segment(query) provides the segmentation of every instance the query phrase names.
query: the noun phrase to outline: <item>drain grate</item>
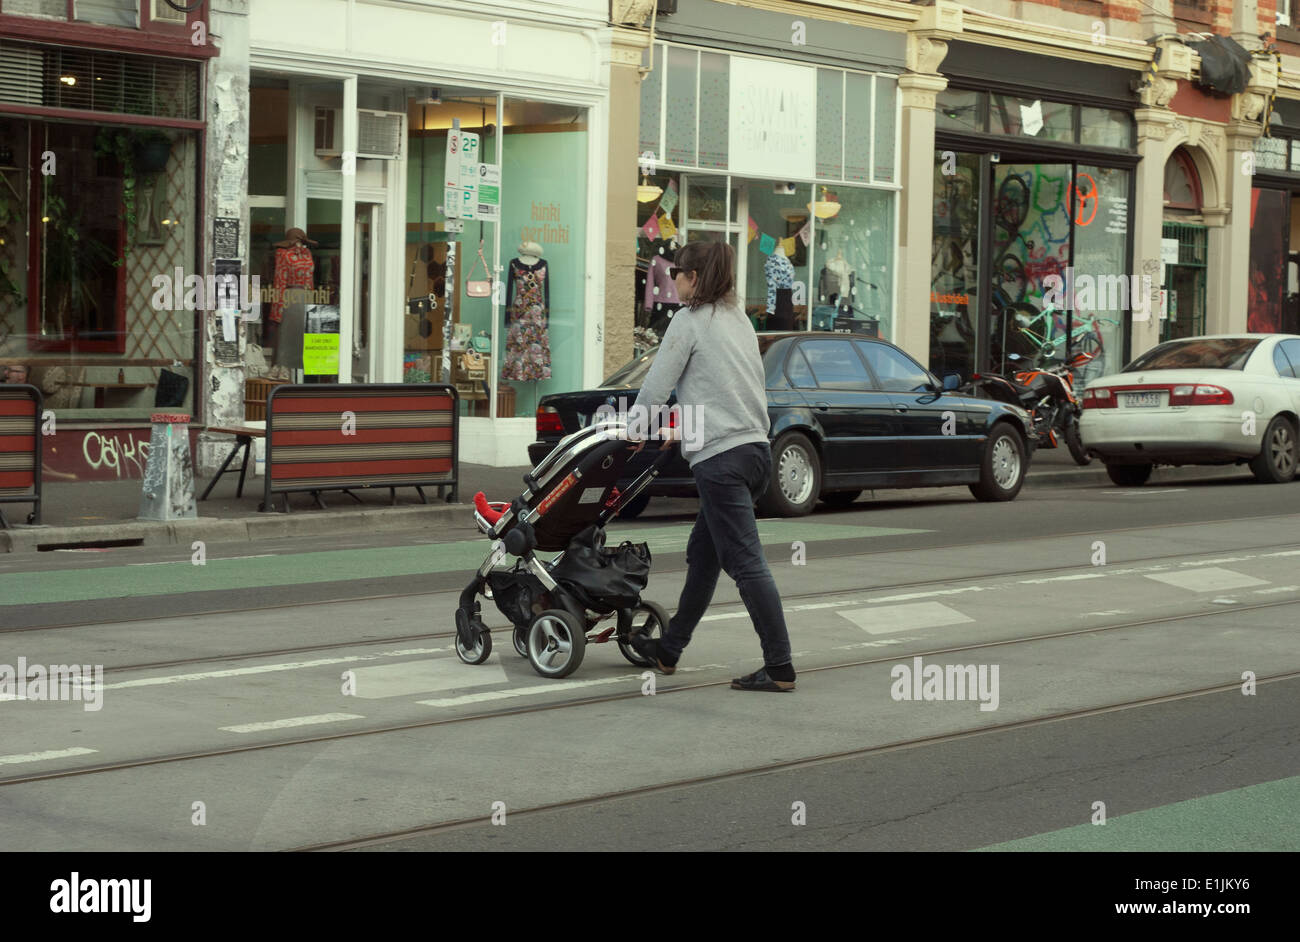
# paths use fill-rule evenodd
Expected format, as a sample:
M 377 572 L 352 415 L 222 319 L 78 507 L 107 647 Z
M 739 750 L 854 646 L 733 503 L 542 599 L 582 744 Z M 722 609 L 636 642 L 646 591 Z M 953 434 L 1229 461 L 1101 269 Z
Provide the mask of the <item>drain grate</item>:
M 36 548 L 38 552 L 46 552 L 60 550 L 84 550 L 89 551 L 127 547 L 142 546 L 144 542 L 143 538 L 108 540 L 61 543 L 39 544 Z

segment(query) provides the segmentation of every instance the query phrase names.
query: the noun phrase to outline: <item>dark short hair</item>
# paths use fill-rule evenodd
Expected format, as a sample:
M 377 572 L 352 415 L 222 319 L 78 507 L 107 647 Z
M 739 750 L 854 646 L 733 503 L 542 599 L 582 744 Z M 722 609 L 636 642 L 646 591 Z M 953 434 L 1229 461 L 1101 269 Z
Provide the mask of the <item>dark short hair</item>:
M 735 260 L 734 251 L 728 242 L 689 242 L 677 251 L 674 264 L 685 272 L 695 272 L 697 276 L 694 294 L 688 306 L 693 309 L 706 304 L 721 302 L 733 295 L 735 279 Z

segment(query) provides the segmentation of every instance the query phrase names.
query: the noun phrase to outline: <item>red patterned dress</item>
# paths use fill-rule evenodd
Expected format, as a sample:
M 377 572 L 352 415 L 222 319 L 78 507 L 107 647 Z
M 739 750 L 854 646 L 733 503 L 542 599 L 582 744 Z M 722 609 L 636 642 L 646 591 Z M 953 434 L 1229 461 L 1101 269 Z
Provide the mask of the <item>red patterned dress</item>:
M 299 289 L 310 291 L 314 286 L 314 261 L 311 251 L 307 246 L 301 244 L 276 249 L 274 278 L 275 282 L 275 299 L 271 305 L 269 317 L 272 322 L 281 323 L 283 315 L 283 308 L 286 302 L 286 290 Z M 305 297 L 295 297 L 291 295 L 289 301 L 306 301 Z
M 545 259 L 531 266 L 526 265 L 517 258 L 510 262 L 507 286 L 506 310 L 509 327 L 501 377 L 507 380 L 533 381 L 551 379 L 549 342 L 547 331 L 549 298 L 548 269 Z

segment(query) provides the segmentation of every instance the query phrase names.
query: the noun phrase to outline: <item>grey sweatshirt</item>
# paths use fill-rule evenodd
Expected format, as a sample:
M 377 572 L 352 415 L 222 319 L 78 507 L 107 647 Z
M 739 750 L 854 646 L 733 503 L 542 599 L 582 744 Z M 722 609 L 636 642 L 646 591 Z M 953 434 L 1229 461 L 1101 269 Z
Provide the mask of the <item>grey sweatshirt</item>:
M 672 319 L 633 407 L 655 410 L 664 405 L 675 386 L 681 409 L 682 452 L 691 466 L 742 444 L 768 441 L 769 420 L 765 387 L 765 370 L 754 329 L 741 308 L 736 303 L 705 304 L 695 309 L 681 308 Z

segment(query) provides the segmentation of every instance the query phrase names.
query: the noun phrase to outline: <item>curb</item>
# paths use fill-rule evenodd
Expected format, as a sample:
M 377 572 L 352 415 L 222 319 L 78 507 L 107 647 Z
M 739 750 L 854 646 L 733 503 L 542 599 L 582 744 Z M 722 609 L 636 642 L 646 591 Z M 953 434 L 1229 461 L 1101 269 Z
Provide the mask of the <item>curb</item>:
M 196 540 L 216 543 L 317 536 L 336 536 L 342 533 L 400 531 L 441 525 L 463 513 L 467 527 L 471 522 L 472 505 L 436 503 L 411 507 L 377 508 L 320 513 L 309 510 L 287 514 L 275 512 L 233 519 L 205 518 L 167 522 L 147 521 L 126 521 L 114 524 L 61 527 L 22 527 L 0 531 L 0 553 L 39 552 L 43 547 L 137 540 L 142 546 L 189 545 Z M 1024 487 L 1062 487 L 1093 484 L 1112 486 L 1103 466 L 1058 470 L 1032 470 L 1026 475 Z M 1146 486 L 1188 480 L 1242 476 L 1242 467 L 1235 466 L 1192 466 L 1157 468 Z
M 1104 466 L 1086 467 L 1056 471 L 1032 471 L 1026 475 L 1023 487 L 1073 486 L 1083 484 L 1102 484 L 1108 487 L 1116 487 L 1109 479 Z M 1241 477 L 1245 471 L 1245 466 L 1198 466 L 1157 467 L 1144 487 L 1179 481 Z M 1101 464 L 1094 459 L 1094 464 Z
M 231 519 L 205 518 L 167 522 L 129 521 L 115 524 L 63 527 L 21 527 L 0 531 L 0 552 L 36 552 L 46 547 L 83 543 L 99 543 L 113 541 L 139 541 L 138 546 L 188 545 L 197 539 L 206 542 L 236 542 L 283 538 L 416 529 L 445 522 L 464 513 L 466 522 L 470 522 L 471 505 L 438 503 L 425 506 L 341 511 L 324 514 L 272 512 L 253 517 Z

